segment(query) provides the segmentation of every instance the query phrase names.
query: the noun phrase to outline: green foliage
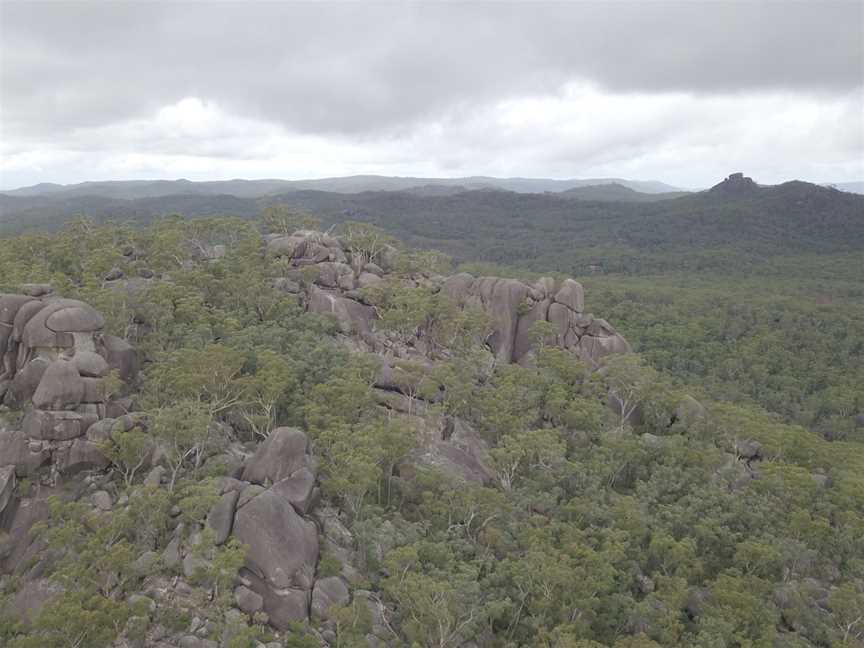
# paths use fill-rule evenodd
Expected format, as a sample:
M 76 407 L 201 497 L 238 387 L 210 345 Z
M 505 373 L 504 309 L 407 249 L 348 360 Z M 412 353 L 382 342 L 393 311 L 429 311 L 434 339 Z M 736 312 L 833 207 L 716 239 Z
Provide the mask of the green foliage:
M 312 440 L 324 499 L 346 511 L 364 583 L 384 604 L 394 643 L 423 646 L 481 645 L 586 648 L 857 646 L 864 637 L 864 451 L 852 415 L 861 410 L 861 292 L 855 253 L 831 261 L 811 258 L 799 269 L 788 258 L 758 261 L 766 276 L 752 283 L 731 272 L 741 251 L 724 255 L 698 245 L 694 254 L 680 252 L 681 236 L 701 237 L 702 228 L 728 235 L 729 223 L 695 221 L 699 228 L 664 241 L 645 223 L 625 232 L 625 244 L 637 250 L 576 248 L 561 232 L 545 247 L 524 244 L 551 232 L 516 213 L 512 227 L 478 248 L 488 259 L 569 270 L 596 264 L 623 269 L 696 267 L 688 276 L 669 274 L 644 279 L 598 275 L 585 280 L 593 308 L 619 326 L 641 355 L 613 356 L 599 372 L 548 343 L 552 330 L 541 324 L 531 333 L 538 346 L 535 366 L 496 365 L 480 345 L 489 324 L 479 313 L 458 309 L 419 276 L 445 269 L 437 254 L 396 253 L 389 238 L 376 228 L 351 224 L 345 233 L 360 262 L 387 259 L 417 287 L 386 281 L 367 292 L 392 340 L 425 353 L 424 360 L 395 362 L 393 378 L 408 401 L 407 415 L 378 406 L 373 389 L 378 363 L 339 349 L 328 336 L 333 326 L 303 312 L 294 299 L 270 288 L 285 269 L 262 253 L 258 227 L 230 219 L 162 219 L 143 231 L 79 221 L 56 236 L 28 235 L 0 248 L 0 283 L 49 280 L 65 295 L 85 298 L 107 311 L 109 331 L 133 337 L 145 363 L 143 405 L 148 429 L 114 434 L 104 449 L 127 485 L 124 501 L 105 513 L 71 497 L 49 500 L 50 518 L 38 526 L 46 577 L 66 589 L 26 626 L 17 620 L 0 623 L 0 642 L 15 648 L 110 645 L 137 611 L 122 601 L 163 568 L 158 558 L 179 522 L 201 568 L 192 576 L 194 609 L 155 611 L 152 621 L 178 633 L 188 628 L 192 614 L 213 623 L 231 647 L 242 648 L 267 637 L 258 620 L 228 623 L 232 585 L 246 551 L 233 540 L 217 547 L 205 518 L 218 498 L 211 458 L 225 448 L 224 420 L 248 441 L 283 423 L 304 425 Z M 484 435 L 475 448 L 493 479 L 474 484 L 405 463 L 420 443 L 434 438 L 438 418 L 458 417 Z M 331 610 L 335 646 L 363 646 L 372 621 L 364 596 L 355 595 L 349 605 Z M 120 262 L 129 274 L 144 268 L 168 276 L 129 298 L 103 285 L 102 276 Z M 170 473 L 169 488 L 137 486 L 142 460 L 156 446 Z M 282 637 L 287 646 L 318 645 L 316 638 L 300 627 Z M 342 572 L 340 562 L 325 551 L 316 570 L 321 577 Z M 611 415 L 606 402 L 610 391 L 639 416 Z M 471 245 L 490 223 L 462 219 Z M 284 233 L 295 226 L 276 210 L 265 226 Z M 208 245 L 230 243 L 225 257 L 205 259 Z M 19 583 L 11 578 L 0 583 L 3 605 Z M 604 242 L 582 222 L 585 246 Z M 615 221 L 630 228 L 643 206 Z M 746 457 L 741 444 L 760 444 L 759 456 Z M 608 214 L 596 205 L 581 206 L 598 218 Z M 430 223 L 404 224 L 416 233 L 431 228 Z M 709 212 L 720 219 L 728 208 L 716 204 Z M 767 249 L 762 236 L 752 250 Z M 828 293 L 834 303 L 815 303 Z

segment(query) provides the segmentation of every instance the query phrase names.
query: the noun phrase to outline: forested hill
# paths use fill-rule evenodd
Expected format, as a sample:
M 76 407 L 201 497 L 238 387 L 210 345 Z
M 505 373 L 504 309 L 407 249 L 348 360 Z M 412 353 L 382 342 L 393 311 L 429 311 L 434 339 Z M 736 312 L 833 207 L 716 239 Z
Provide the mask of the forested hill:
M 31 229 L 55 229 L 75 215 L 87 214 L 97 220 L 147 222 L 160 215 L 178 212 L 188 216 L 223 214 L 251 217 L 270 205 L 282 204 L 311 211 L 328 225 L 349 219 L 379 224 L 410 245 L 439 248 L 459 259 L 524 265 L 539 270 L 553 268 L 582 274 L 589 266 L 609 271 L 637 272 L 651 270 L 714 268 L 738 269 L 776 255 L 852 253 L 864 248 L 864 197 L 799 181 L 781 185 L 726 191 L 724 182 L 710 191 L 654 202 L 575 200 L 556 194 L 529 194 L 491 190 L 465 191 L 442 195 L 431 192 L 369 192 L 349 194 L 303 190 L 257 198 L 185 194 L 127 200 L 82 196 L 71 198 L 0 196 L 0 232 L 11 233 Z

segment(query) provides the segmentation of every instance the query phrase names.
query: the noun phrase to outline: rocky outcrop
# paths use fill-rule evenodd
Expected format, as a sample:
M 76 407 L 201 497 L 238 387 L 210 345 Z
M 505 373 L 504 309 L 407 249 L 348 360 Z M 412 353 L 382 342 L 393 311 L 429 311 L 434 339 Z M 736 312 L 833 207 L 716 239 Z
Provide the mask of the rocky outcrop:
M 586 312 L 583 286 L 573 279 L 555 280 L 546 276 L 534 282 L 494 277 L 475 277 L 464 272 L 448 278 L 428 275 L 413 276 L 405 281 L 442 291 L 463 308 L 474 307 L 483 310 L 491 320 L 492 330 L 485 342 L 499 361 L 526 363 L 532 361 L 535 342 L 532 327 L 539 322 L 550 322 L 554 335 L 546 342 L 569 350 L 581 359 L 594 364 L 608 354 L 630 352 L 629 343 L 607 322 Z M 290 235 L 266 237 L 267 252 L 288 262 L 289 276 L 276 280 L 274 286 L 285 292 L 300 295 L 308 312 L 333 318 L 343 334 L 356 336 L 374 350 L 387 347 L 387 339 L 376 327 L 377 313 L 364 299 L 362 288 L 381 282 L 394 265 L 395 249 L 383 245 L 371 263 L 366 253 L 356 253 L 340 238 L 324 233 L 302 230 Z
M 737 172 L 731 174 L 724 180 L 711 188 L 709 193 L 730 197 L 744 197 L 751 196 L 759 191 L 759 186 L 749 177 L 744 176 L 742 172 Z
M 492 320 L 493 332 L 487 341 L 498 361 L 524 363 L 530 359 L 534 344 L 532 327 L 539 322 L 548 322 L 553 325 L 554 339 L 550 341 L 560 347 L 570 350 L 581 359 L 594 363 L 606 355 L 631 351 L 628 342 L 605 321 L 584 313 L 584 291 L 581 284 L 570 278 L 559 283 L 550 278 L 543 278 L 532 284 L 513 279 L 504 279 L 488 277 L 475 278 L 463 272 L 444 281 L 443 290 L 460 305 L 480 307 Z
M 114 368 L 127 383 L 135 382 L 138 370 L 137 352 L 123 340 L 103 333 L 104 317 L 85 302 L 53 296 L 49 285 L 22 285 L 22 294 L 0 294 L 0 396 L 6 406 L 25 411 L 21 431 L 0 431 L 0 456 L 3 462 L 13 465 L 19 476 L 29 476 L 52 459 L 58 471 L 69 473 L 88 468 L 104 467 L 106 463 L 95 442 L 85 437 L 90 427 L 105 418 L 110 405 L 101 380 Z

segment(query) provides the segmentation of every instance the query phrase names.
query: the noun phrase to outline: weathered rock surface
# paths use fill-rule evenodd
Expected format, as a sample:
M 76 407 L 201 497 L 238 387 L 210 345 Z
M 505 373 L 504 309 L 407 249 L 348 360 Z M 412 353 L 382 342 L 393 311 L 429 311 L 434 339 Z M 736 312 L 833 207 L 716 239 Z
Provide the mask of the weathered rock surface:
M 233 535 L 249 547 L 246 559 L 246 567 L 275 590 L 293 587 L 305 590 L 310 589 L 319 551 L 317 531 L 314 523 L 304 520 L 280 493 L 271 488 L 261 493 L 239 508 L 234 519 Z
M 60 472 L 73 473 L 84 469 L 105 467 L 107 463 L 96 444 L 107 439 L 104 429 L 91 438 L 82 438 L 90 427 L 106 417 L 108 405 L 101 379 L 116 367 L 124 380 L 133 381 L 138 371 L 137 352 L 123 340 L 103 335 L 104 317 L 85 302 L 53 296 L 51 289 L 29 287 L 21 294 L 0 294 L 0 395 L 8 407 L 26 410 L 21 433 L 0 435 L 0 459 L 13 465 L 20 476 L 30 475 L 51 459 Z
M 348 588 L 346 584 L 342 578 L 338 576 L 331 576 L 317 580 L 313 589 L 312 594 L 310 610 L 312 618 L 318 620 L 325 620 L 329 618 L 328 610 L 334 605 L 339 606 L 346 605 L 350 600 L 350 596 Z
M 532 361 L 534 341 L 531 329 L 538 322 L 551 322 L 557 334 L 549 342 L 571 351 L 580 358 L 594 365 L 605 355 L 630 352 L 629 343 L 606 322 L 584 313 L 584 290 L 581 284 L 570 278 L 559 281 L 546 277 L 530 284 L 520 280 L 494 277 L 475 277 L 465 272 L 444 279 L 433 276 L 416 277 L 416 283 L 440 289 L 463 307 L 481 308 L 492 320 L 492 333 L 485 341 L 499 361 L 527 363 Z M 383 245 L 372 262 L 362 253 L 356 254 L 342 239 L 318 232 L 301 230 L 289 235 L 268 236 L 267 249 L 270 254 L 288 260 L 297 276 L 288 281 L 296 288 L 288 292 L 302 292 L 304 305 L 309 312 L 334 318 L 343 334 L 355 335 L 374 348 L 384 344 L 383 336 L 376 333 L 376 311 L 365 303 L 361 288 L 380 282 L 393 266 L 396 250 Z M 307 285 L 302 286 L 300 269 L 314 267 Z
M 269 485 L 290 476 L 296 471 L 308 465 L 309 459 L 307 454 L 308 440 L 306 434 L 297 428 L 280 427 L 273 430 L 270 434 L 258 447 L 254 455 L 247 461 L 242 474 L 242 480 L 261 485 Z
M 240 494 L 239 491 L 230 491 L 223 494 L 210 512 L 207 518 L 207 523 L 214 531 L 216 535 L 215 539 L 216 545 L 221 545 L 227 540 L 231 533 L 236 505 Z

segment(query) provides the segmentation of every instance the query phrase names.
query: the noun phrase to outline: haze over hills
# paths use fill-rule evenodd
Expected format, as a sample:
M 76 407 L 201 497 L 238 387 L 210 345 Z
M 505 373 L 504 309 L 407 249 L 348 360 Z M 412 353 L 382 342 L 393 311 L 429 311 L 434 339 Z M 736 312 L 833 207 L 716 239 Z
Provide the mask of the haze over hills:
M 836 254 L 864 249 L 864 196 L 799 181 L 764 187 L 740 174 L 734 174 L 710 190 L 696 193 L 646 194 L 618 184 L 596 185 L 554 193 L 520 193 L 498 189 L 426 184 L 403 191 L 368 191 L 353 193 L 300 189 L 254 196 L 206 193 L 214 187 L 228 189 L 231 183 L 93 183 L 93 187 L 105 187 L 116 195 L 92 195 L 51 191 L 37 195 L 0 195 L 0 233 L 58 229 L 71 219 L 85 214 L 98 222 L 115 221 L 143 225 L 163 215 L 257 217 L 268 207 L 280 205 L 311 212 L 327 227 L 349 220 L 368 222 L 383 227 L 411 246 L 440 249 L 460 261 L 503 262 L 538 269 L 557 267 L 579 274 L 591 267 L 610 272 L 637 272 L 704 267 L 735 269 L 789 254 Z M 237 181 L 239 189 L 274 187 L 260 182 Z M 167 186 L 193 189 L 185 193 L 158 195 Z M 146 194 L 136 198 L 116 197 L 123 193 Z
M 242 197 L 256 197 L 274 193 L 296 190 L 315 190 L 339 193 L 356 193 L 368 191 L 402 191 L 425 187 L 461 187 L 465 189 L 484 189 L 491 188 L 524 193 L 560 192 L 579 187 L 616 184 L 644 193 L 660 193 L 678 191 L 682 189 L 657 181 L 645 181 L 608 178 L 585 179 L 499 178 L 480 176 L 448 178 L 395 177 L 372 175 L 353 176 L 302 180 L 282 180 L 278 179 L 209 181 L 193 182 L 185 179 L 171 180 L 144 180 L 87 182 L 68 185 L 46 183 L 0 192 L 12 196 L 70 196 L 93 195 L 130 199 L 178 194 L 224 194 Z

